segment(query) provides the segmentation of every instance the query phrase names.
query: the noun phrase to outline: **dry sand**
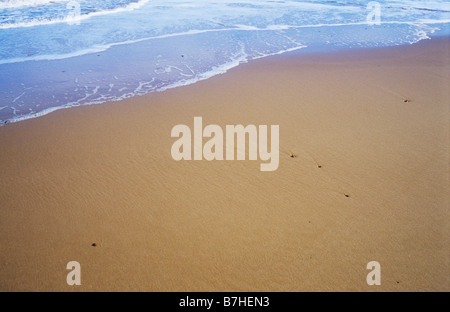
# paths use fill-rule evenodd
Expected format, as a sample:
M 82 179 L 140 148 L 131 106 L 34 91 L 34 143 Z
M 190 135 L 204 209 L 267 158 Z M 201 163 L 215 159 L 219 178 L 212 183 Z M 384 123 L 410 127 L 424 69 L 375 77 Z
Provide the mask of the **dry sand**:
M 0 128 L 0 291 L 298 291 L 449 291 L 449 39 L 436 39 L 411 46 L 352 51 L 334 54 L 278 56 L 251 62 L 222 75 L 193 85 L 120 102 L 58 111 L 49 115 Z M 193 125 L 193 116 L 202 116 L 204 124 L 280 125 L 280 166 L 276 172 L 260 172 L 260 161 L 173 161 L 170 152 L 174 140 L 170 136 L 171 128 L 178 124 Z M 66 264 L 73 259 L 81 264 L 82 287 L 69 287 L 66 283 Z M 369 287 L 366 283 L 367 263 L 374 260 L 381 263 L 382 285 Z

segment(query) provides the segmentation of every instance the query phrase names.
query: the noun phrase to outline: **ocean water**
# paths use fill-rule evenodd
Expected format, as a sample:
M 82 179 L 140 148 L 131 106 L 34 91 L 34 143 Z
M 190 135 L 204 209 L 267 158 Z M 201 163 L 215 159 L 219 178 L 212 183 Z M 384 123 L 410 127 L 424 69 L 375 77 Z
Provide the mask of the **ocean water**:
M 168 0 L 82 0 L 76 1 L 54 0 L 0 0 L 0 124 L 5 124 L 43 115 L 62 108 L 114 101 L 189 84 L 220 74 L 249 60 L 302 49 L 360 48 L 413 44 L 441 32 L 449 34 L 450 16 L 450 2 L 439 0 L 420 1 L 404 0 L 361 1 L 287 0 Z

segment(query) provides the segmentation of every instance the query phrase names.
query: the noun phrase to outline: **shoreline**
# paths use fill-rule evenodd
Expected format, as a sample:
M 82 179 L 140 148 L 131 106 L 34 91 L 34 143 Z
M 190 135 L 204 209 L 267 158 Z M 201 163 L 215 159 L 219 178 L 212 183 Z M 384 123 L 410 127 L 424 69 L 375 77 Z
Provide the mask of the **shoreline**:
M 362 53 L 368 53 L 385 50 L 418 45 L 431 40 L 436 41 L 442 41 L 449 40 L 450 36 L 446 35 L 446 30 L 438 30 L 443 34 L 439 35 L 435 35 L 430 38 L 422 39 L 415 43 L 409 45 L 405 44 L 396 46 L 376 47 L 346 47 L 328 46 L 324 44 L 314 47 L 307 46 L 295 48 L 291 51 L 283 51 L 270 55 L 266 55 L 258 58 L 247 60 L 227 69 L 223 72 L 217 73 L 210 75 L 208 74 L 206 78 L 194 78 L 192 82 L 185 82 L 181 84 L 177 82 L 172 85 L 166 86 L 160 89 L 143 94 L 135 94 L 131 96 L 122 98 L 115 100 L 108 100 L 100 103 L 82 104 L 69 105 L 67 104 L 57 107 L 51 107 L 44 110 L 44 111 L 16 118 L 5 120 L 0 124 L 0 128 L 8 125 L 17 123 L 32 119 L 39 118 L 55 112 L 61 110 L 71 109 L 80 107 L 96 105 L 101 105 L 131 100 L 134 98 L 144 97 L 154 93 L 158 93 L 177 88 L 185 87 L 219 76 L 223 75 L 245 64 L 266 59 L 281 57 L 304 57 L 325 56 L 347 54 L 353 54 L 358 55 Z
M 0 236 L 0 291 L 353 291 L 448 291 L 448 285 L 449 123 L 448 97 L 449 39 L 430 39 L 410 46 L 348 51 L 326 55 L 279 55 L 248 62 L 217 76 L 186 86 L 119 101 L 59 110 L 44 116 L 6 125 L 0 128 L 0 162 L 2 166 Z M 280 163 L 277 172 L 259 172 L 260 161 L 174 161 L 169 153 L 174 140 L 170 136 L 171 127 L 180 124 L 192 125 L 194 116 L 202 116 L 205 124 L 280 125 Z M 66 284 L 66 264 L 70 261 L 79 261 L 82 269 L 82 286 L 73 289 Z M 366 284 L 367 264 L 371 261 L 381 262 L 382 286 L 372 288 Z

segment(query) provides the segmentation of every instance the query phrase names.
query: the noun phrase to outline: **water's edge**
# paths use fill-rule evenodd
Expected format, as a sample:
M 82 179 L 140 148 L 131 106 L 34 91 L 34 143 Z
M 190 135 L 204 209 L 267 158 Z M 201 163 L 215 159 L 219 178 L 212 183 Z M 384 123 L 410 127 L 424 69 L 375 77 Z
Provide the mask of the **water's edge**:
M 311 48 L 305 46 L 263 56 L 258 58 L 248 59 L 244 59 L 238 62 L 231 64 L 227 64 L 227 67 L 213 73 L 206 73 L 202 77 L 177 83 L 152 91 L 135 94 L 131 94 L 120 98 L 81 104 L 66 104 L 56 107 L 50 108 L 38 113 L 27 115 L 1 122 L 0 127 L 6 126 L 6 125 L 44 116 L 59 110 L 84 106 L 116 102 L 135 97 L 140 97 L 155 92 L 163 92 L 175 88 L 187 86 L 213 77 L 219 75 L 226 74 L 226 73 L 242 64 L 246 64 L 262 58 L 268 58 L 276 56 L 281 57 L 284 55 L 292 57 L 292 56 L 299 57 L 307 55 L 315 55 L 324 54 L 328 55 L 339 54 L 352 51 L 360 51 L 363 53 L 368 50 L 380 50 L 411 45 L 416 44 L 425 40 L 430 40 L 447 38 L 450 40 L 449 34 L 442 32 L 438 32 L 430 38 L 424 38 L 412 44 L 406 44 L 394 46 L 374 47 L 333 47 L 325 50 L 323 46 L 319 46 Z

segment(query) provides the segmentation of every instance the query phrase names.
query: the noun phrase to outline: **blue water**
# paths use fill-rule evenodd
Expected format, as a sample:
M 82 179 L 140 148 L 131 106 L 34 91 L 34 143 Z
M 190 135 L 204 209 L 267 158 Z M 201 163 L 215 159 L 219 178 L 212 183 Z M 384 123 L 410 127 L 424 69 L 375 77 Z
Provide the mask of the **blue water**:
M 378 47 L 408 44 L 413 44 L 443 31 L 448 35 L 450 22 L 450 2 L 439 0 L 422 1 L 400 0 L 377 1 L 380 9 L 380 20 L 366 20 L 373 7 L 368 9 L 368 1 L 342 1 L 256 0 L 242 1 L 220 0 L 211 1 L 203 0 L 82 0 L 78 1 L 48 0 L 0 0 L 0 123 L 4 124 L 42 115 L 61 108 L 113 101 L 188 84 L 220 74 L 249 60 L 300 49 Z

